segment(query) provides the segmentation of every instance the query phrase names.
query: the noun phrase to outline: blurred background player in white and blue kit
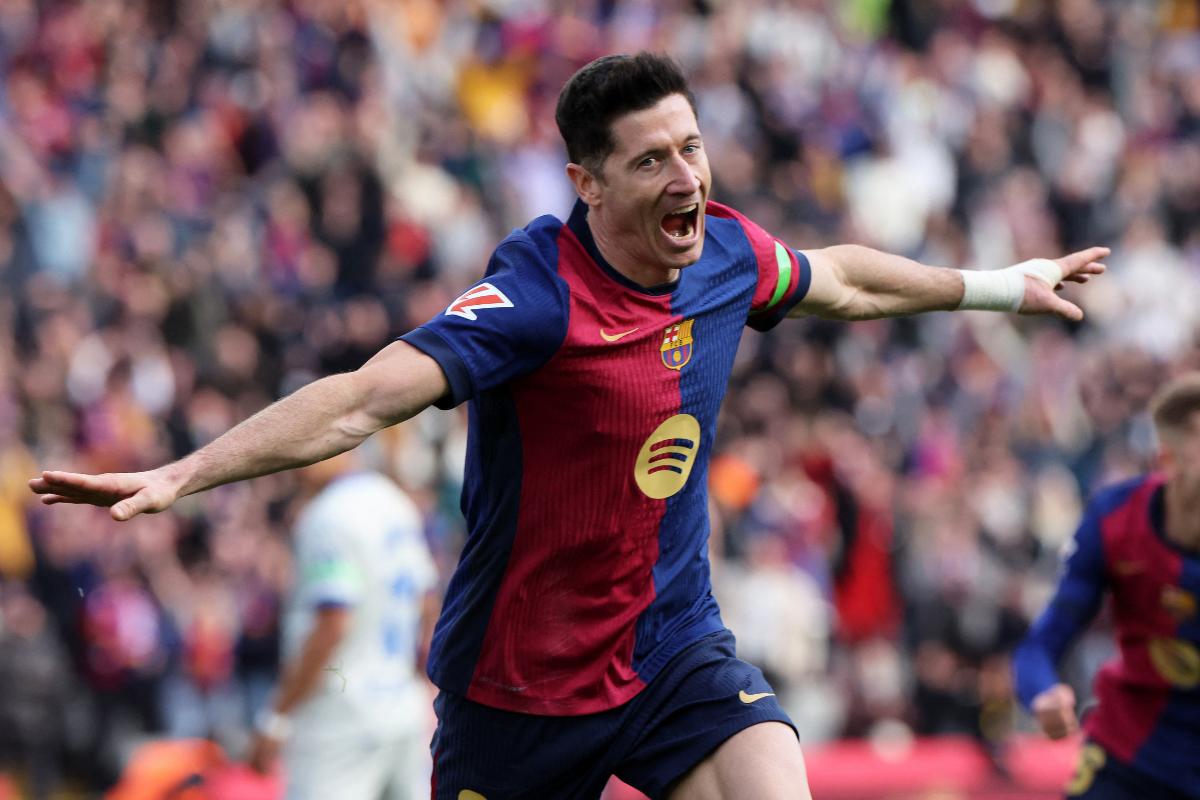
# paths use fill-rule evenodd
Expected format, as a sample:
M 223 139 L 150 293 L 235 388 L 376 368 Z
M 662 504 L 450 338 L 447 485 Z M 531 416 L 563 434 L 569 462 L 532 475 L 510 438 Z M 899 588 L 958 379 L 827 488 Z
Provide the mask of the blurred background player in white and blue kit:
M 436 613 L 437 571 L 423 536 L 422 517 L 413 502 L 391 479 L 364 468 L 354 451 L 303 470 L 302 485 L 311 496 L 300 511 L 294 528 L 295 580 L 283 621 L 284 662 L 275 698 L 260 717 L 251 757 L 252 766 L 270 770 L 281 751 L 289 799 L 402 800 L 427 796 L 431 766 L 428 745 L 431 726 L 429 686 L 419 668 Z

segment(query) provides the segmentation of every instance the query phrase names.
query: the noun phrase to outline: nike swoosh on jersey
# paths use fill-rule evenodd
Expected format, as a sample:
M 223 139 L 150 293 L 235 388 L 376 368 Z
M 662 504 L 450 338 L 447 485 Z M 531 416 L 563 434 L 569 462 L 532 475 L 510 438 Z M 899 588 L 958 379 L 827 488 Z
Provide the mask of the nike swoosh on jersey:
M 766 697 L 775 695 L 773 692 L 765 692 L 752 694 L 748 693 L 744 690 L 741 690 L 738 696 L 741 702 L 745 704 L 751 704 Z
M 601 337 L 607 342 L 614 342 L 639 330 L 639 328 L 635 328 L 627 331 L 611 334 L 608 333 L 601 327 L 600 332 Z

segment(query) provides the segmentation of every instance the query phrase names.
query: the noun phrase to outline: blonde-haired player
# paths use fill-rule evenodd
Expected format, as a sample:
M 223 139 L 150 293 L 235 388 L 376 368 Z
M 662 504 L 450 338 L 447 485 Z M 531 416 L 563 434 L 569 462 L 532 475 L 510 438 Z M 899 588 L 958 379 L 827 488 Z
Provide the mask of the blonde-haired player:
M 1079 730 L 1074 691 L 1058 678 L 1056 667 L 1072 641 L 1094 617 L 1106 592 L 1110 592 L 1119 654 L 1096 675 L 1094 690 L 1099 703 L 1083 722 L 1087 738 L 1076 775 L 1068 789 L 1068 797 L 1092 800 L 1194 800 L 1200 797 L 1200 596 L 1200 373 L 1191 373 L 1173 380 L 1158 393 L 1151 408 L 1160 443 L 1160 470 L 1102 490 L 1092 500 L 1068 550 L 1057 593 L 1017 651 L 1014 664 L 1018 694 L 1049 738 L 1061 738 Z

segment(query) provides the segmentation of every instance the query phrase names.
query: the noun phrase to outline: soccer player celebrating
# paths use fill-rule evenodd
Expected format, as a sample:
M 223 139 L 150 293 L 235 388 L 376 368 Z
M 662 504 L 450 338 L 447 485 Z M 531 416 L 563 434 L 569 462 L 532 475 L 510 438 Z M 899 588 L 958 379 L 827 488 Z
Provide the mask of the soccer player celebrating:
M 1200 590 L 1200 373 L 1192 373 L 1170 382 L 1156 397 L 1151 408 L 1160 443 L 1160 471 L 1101 490 L 1090 503 L 1066 555 L 1062 577 L 1052 601 L 1016 652 L 1014 663 L 1018 695 L 1048 737 L 1059 739 L 1079 730 L 1073 690 L 1057 678 L 1056 666 L 1071 642 L 1095 616 L 1106 590 L 1110 592 L 1119 654 L 1099 671 L 1094 683 L 1098 704 L 1084 722 L 1087 739 L 1067 797 L 1095 800 L 1183 800 L 1200 798 L 1200 616 L 1196 605 Z
M 570 159 L 566 172 L 580 198 L 566 223 L 547 215 L 510 234 L 494 251 L 484 278 L 438 316 L 388 346 L 355 372 L 323 378 L 274 404 L 181 461 L 147 472 L 91 476 L 50 470 L 30 483 L 45 501 L 110 504 L 115 520 L 168 508 L 177 498 L 218 485 L 324 459 L 425 408 L 471 402 L 468 453 L 462 507 L 470 530 L 434 635 L 428 673 L 440 689 L 433 749 L 435 798 L 595 798 L 612 773 L 654 798 L 807 798 L 804 763 L 794 729 L 759 669 L 739 660 L 710 591 L 706 473 L 719 410 L 743 326 L 766 331 L 791 314 L 856 320 L 962 307 L 1059 315 L 1077 321 L 1083 312 L 1054 292 L 1063 281 L 1085 282 L 1103 270 L 1104 247 L 981 273 L 936 268 L 855 245 L 798 252 L 728 207 L 709 200 L 711 176 L 690 90 L 674 61 L 644 53 L 600 58 L 575 73 L 559 96 L 556 116 Z

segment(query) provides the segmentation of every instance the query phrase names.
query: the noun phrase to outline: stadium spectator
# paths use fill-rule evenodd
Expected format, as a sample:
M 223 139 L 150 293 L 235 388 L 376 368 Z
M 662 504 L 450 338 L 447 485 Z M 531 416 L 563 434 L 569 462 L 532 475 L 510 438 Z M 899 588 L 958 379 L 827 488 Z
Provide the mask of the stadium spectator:
M 0 684 L 8 688 L 0 699 L 0 762 L 6 770 L 22 765 L 28 770 L 28 795 L 36 800 L 46 800 L 60 787 L 63 771 L 63 746 L 66 739 L 67 705 L 72 695 L 71 676 L 61 641 L 50 623 L 45 610 L 22 586 L 6 582 L 0 585 Z

